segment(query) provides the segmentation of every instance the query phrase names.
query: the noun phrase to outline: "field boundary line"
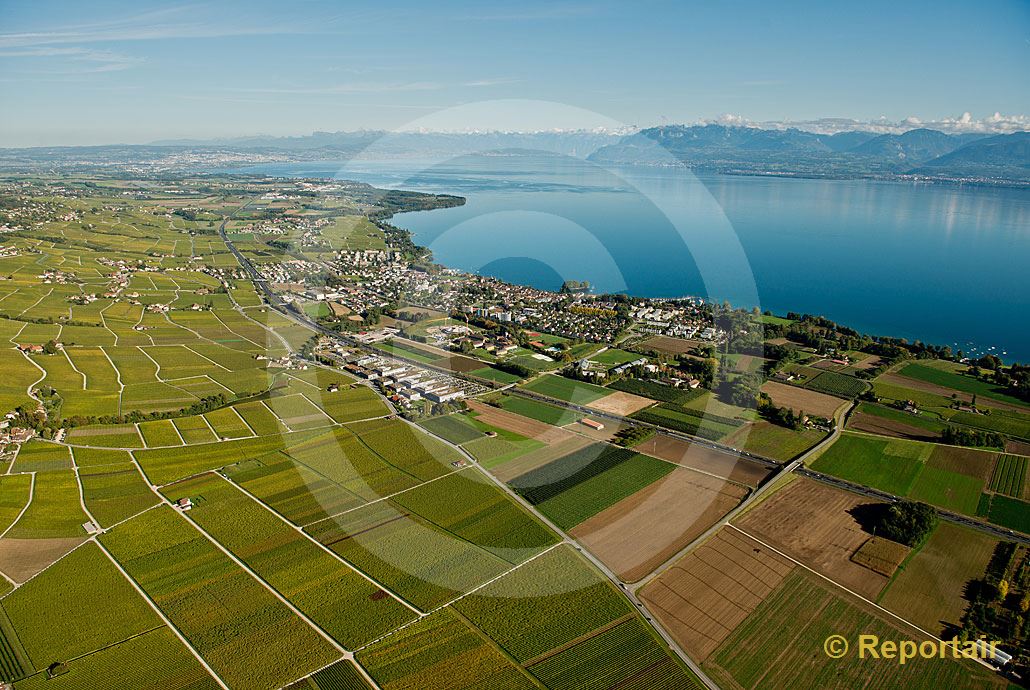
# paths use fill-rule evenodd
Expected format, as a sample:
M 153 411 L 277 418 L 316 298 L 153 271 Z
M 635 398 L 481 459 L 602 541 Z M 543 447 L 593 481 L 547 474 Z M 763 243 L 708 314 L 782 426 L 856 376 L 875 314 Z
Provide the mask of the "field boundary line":
M 727 522 L 727 526 L 737 531 L 792 562 L 841 590 L 869 605 L 925 636 L 943 644 L 950 644 L 950 643 L 924 630 L 915 624 L 829 578 L 796 559 L 757 538 L 733 524 Z M 994 671 L 994 667 L 976 657 L 967 657 Z M 955 649 L 962 649 L 957 644 Z
M 62 347 L 61 351 L 64 357 L 74 371 L 82 377 L 82 390 L 88 390 L 88 380 L 86 374 L 78 369 L 68 353 L 66 348 Z
M 176 509 L 170 501 L 162 495 L 162 500 L 178 515 L 189 523 L 219 550 L 228 557 L 296 615 L 338 651 L 342 654 L 348 651 L 333 638 L 320 626 L 315 623 L 273 587 L 248 565 L 236 556 L 219 542 L 194 520 L 183 512 Z
M 176 636 L 213 678 L 223 690 L 231 690 L 228 686 L 171 621 L 144 590 L 140 586 L 124 569 L 107 549 L 99 540 L 95 540 L 99 548 L 140 596 L 146 601 L 164 623 Z
M 232 405 L 229 407 L 250 431 L 253 437 L 260 436 L 253 427 L 236 409 L 236 405 Z
M 346 509 L 311 522 L 304 525 L 304 527 L 310 526 L 324 522 L 361 509 L 368 506 L 384 501 L 389 500 L 399 495 L 440 480 L 473 467 L 472 465 L 465 465 L 465 466 L 451 470 L 444 474 L 429 480 L 416 484 L 416 485 L 366 502 L 361 505 Z M 333 481 L 321 473 L 314 470 L 298 460 L 293 459 L 294 462 L 298 462 L 328 481 Z
M 3 530 L 0 534 L 0 540 L 14 527 L 24 514 L 32 503 L 34 496 L 36 472 L 30 472 L 30 483 L 28 499 L 22 509 L 8 527 Z M 8 475 L 12 477 L 17 475 Z M 12 461 L 12 468 L 14 463 Z
M 309 541 L 338 561 L 345 565 L 364 579 L 384 591 L 418 616 L 425 615 L 420 610 L 387 587 L 381 584 L 371 577 L 318 541 L 299 527 L 287 520 L 276 511 L 248 491 L 216 470 L 213 474 L 221 479 L 282 521 L 286 526 L 300 534 L 305 539 Z

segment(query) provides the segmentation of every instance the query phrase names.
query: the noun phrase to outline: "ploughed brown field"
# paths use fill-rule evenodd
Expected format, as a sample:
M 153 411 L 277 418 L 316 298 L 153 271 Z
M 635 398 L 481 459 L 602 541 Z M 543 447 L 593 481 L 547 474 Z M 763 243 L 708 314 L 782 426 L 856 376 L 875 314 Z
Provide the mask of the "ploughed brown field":
M 570 534 L 597 556 L 625 582 L 639 581 L 698 537 L 736 506 L 747 495 L 747 488 L 684 468 L 678 468 L 665 477 L 613 505 L 575 527 Z
M 704 543 L 681 558 L 641 590 L 640 596 L 647 607 L 686 652 L 698 662 L 706 659 L 755 608 L 774 590 L 795 567 L 793 563 L 732 528 L 724 527 Z
M 64 538 L 19 539 L 7 538 L 0 539 L 0 571 L 16 582 L 21 583 L 36 575 L 83 542 L 86 538 L 78 537 Z
M 763 465 L 740 457 L 736 455 L 679 439 L 662 435 L 656 435 L 633 447 L 636 451 L 654 456 L 678 464 L 705 472 L 749 486 L 755 487 L 768 476 L 770 470 Z
M 874 599 L 887 583 L 888 578 L 852 560 L 852 556 L 872 535 L 863 530 L 858 521 L 849 512 L 859 506 L 877 503 L 870 499 L 804 478 L 800 477 L 764 500 L 736 523 L 739 528 L 868 599 Z
M 971 448 L 966 448 L 951 446 L 936 446 L 927 462 L 928 466 L 947 471 L 954 472 L 989 482 L 1000 454 Z
M 481 362 L 477 360 L 460 356 L 448 356 L 434 362 L 435 365 L 446 368 L 452 371 L 460 373 L 468 373 L 479 369 L 483 369 L 485 365 Z
M 641 348 L 653 350 L 669 354 L 684 354 L 700 345 L 702 341 L 689 340 L 666 336 L 654 336 L 640 343 Z
M 648 398 L 621 391 L 615 392 L 590 403 L 588 406 L 602 411 L 623 416 L 627 416 L 637 411 L 655 404 L 655 401 Z
M 828 418 L 833 418 L 835 411 L 847 402 L 842 399 L 827 394 L 773 381 L 768 381 L 761 386 L 761 391 L 769 395 L 775 405 L 811 415 Z
M 850 417 L 847 427 L 849 429 L 871 433 L 896 438 L 925 441 L 934 441 L 938 439 L 938 435 L 930 431 L 895 420 L 886 419 L 878 416 L 861 412 L 857 412 Z
M 478 414 L 477 420 L 486 424 L 549 444 L 553 444 L 569 439 L 573 434 L 569 431 L 499 408 L 474 400 L 467 400 L 468 407 Z

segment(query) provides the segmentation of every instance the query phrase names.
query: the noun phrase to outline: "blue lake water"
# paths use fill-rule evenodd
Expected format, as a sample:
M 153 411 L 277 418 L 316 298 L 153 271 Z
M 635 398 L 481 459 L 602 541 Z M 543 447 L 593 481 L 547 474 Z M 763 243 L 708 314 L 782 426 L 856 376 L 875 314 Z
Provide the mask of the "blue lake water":
M 461 195 L 468 201 L 461 207 L 398 215 L 393 222 L 412 231 L 416 242 L 431 248 L 440 264 L 547 289 L 557 289 L 564 279 L 589 280 L 595 292 L 622 291 L 645 297 L 699 296 L 772 311 L 820 314 L 863 332 L 950 345 L 970 353 L 993 352 L 1008 360 L 1030 361 L 1030 190 L 855 180 L 810 180 L 772 177 L 697 175 L 679 168 L 607 168 L 568 157 L 476 155 L 435 163 L 408 160 L 269 164 L 247 169 L 272 175 L 350 178 L 378 186 Z

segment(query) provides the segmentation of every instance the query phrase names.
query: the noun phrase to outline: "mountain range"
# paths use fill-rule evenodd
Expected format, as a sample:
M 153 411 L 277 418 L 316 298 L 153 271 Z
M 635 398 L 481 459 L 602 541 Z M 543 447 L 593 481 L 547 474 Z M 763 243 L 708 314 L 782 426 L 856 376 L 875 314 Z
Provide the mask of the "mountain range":
M 1030 133 L 1023 132 L 1001 135 L 973 134 L 948 134 L 928 129 L 914 129 L 901 134 L 876 134 L 865 132 L 845 132 L 827 135 L 792 129 L 773 130 L 719 125 L 686 126 L 672 125 L 643 130 L 593 152 L 588 159 L 601 163 L 643 165 L 682 165 L 721 172 L 744 172 L 826 176 L 917 175 L 946 178 L 1030 181 Z
M 698 170 L 732 174 L 767 174 L 787 176 L 830 177 L 921 178 L 1007 184 L 1030 185 L 1030 132 L 992 135 L 971 133 L 953 134 L 922 128 L 894 135 L 852 130 L 827 135 L 795 128 L 775 129 L 710 124 L 658 126 L 629 133 L 590 130 L 526 132 L 316 132 L 310 135 L 286 137 L 260 136 L 210 140 L 165 140 L 142 145 L 0 149 L 0 168 L 11 170 L 49 168 L 82 170 L 94 167 L 176 171 L 230 169 L 256 162 L 409 158 L 442 160 L 463 155 L 561 155 L 583 158 L 606 165 L 687 166 Z

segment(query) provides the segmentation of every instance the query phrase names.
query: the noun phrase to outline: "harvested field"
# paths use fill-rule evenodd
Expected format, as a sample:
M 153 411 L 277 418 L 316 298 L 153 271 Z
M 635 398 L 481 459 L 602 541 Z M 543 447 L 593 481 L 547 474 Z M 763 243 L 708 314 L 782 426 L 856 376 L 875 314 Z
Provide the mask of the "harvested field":
M 888 578 L 892 576 L 911 550 L 908 546 L 883 538 L 874 536 L 867 540 L 852 556 L 853 561 Z
M 625 392 L 616 392 L 590 403 L 590 407 L 606 412 L 623 416 L 627 416 L 637 411 L 654 404 L 654 400 L 640 396 Z
M 658 434 L 634 446 L 634 450 L 661 458 L 671 462 L 712 474 L 753 487 L 758 485 L 768 475 L 770 470 L 759 464 L 734 455 L 672 437 Z
M 796 411 L 831 419 L 839 408 L 847 402 L 834 396 L 773 381 L 768 381 L 761 386 L 761 391 L 769 395 L 775 405 Z
M 527 472 L 542 466 L 576 451 L 592 443 L 590 439 L 571 433 L 568 439 L 535 450 L 490 469 L 491 473 L 502 481 L 508 482 Z
M 937 445 L 933 450 L 927 462 L 927 466 L 950 472 L 953 472 L 985 481 L 989 480 L 992 474 L 998 458 L 998 453 L 982 451 L 976 449 Z
M 850 417 L 847 428 L 853 430 L 866 432 L 888 437 L 924 441 L 933 441 L 938 439 L 938 435 L 928 430 L 892 419 L 862 412 L 857 412 Z
M 699 346 L 702 342 L 694 340 L 689 340 L 666 336 L 654 336 L 638 344 L 640 348 L 653 350 L 668 354 L 684 354 Z
M 850 513 L 858 506 L 870 504 L 872 500 L 802 477 L 800 477 L 765 500 L 737 522 L 739 527 L 837 582 L 869 599 L 874 599 L 887 583 L 887 578 L 853 561 L 852 556 L 870 536 Z
M 1005 449 L 1007 453 L 1015 454 L 1019 455 L 1030 456 L 1030 443 L 1021 441 L 1009 440 L 1006 444 Z
M 519 435 L 549 444 L 553 444 L 567 440 L 571 435 L 569 431 L 498 408 L 473 400 L 468 400 L 468 407 L 478 414 L 476 420 L 494 427 L 515 433 Z
M 83 542 L 85 538 L 72 537 L 68 538 L 24 539 L 0 538 L 0 570 L 14 581 L 21 583 L 37 574 Z
M 640 596 L 648 608 L 691 657 L 697 661 L 706 659 L 756 607 L 774 590 L 795 567 L 791 562 L 731 528 L 723 528 L 710 539 L 680 559 L 641 591 Z
M 972 580 L 982 577 L 998 540 L 986 534 L 942 521 L 927 541 L 892 580 L 880 601 L 881 605 L 913 622 L 929 632 L 939 635 L 949 626 L 959 627 L 961 617 L 969 603 L 966 597 L 966 585 Z
M 570 533 L 628 583 L 638 581 L 693 541 L 739 503 L 747 493 L 746 488 L 684 468 L 677 468 L 667 476 L 640 490 L 579 524 Z
M 467 373 L 484 368 L 483 362 L 466 357 L 458 356 L 448 356 L 434 362 L 435 365 L 445 368 L 458 373 Z

